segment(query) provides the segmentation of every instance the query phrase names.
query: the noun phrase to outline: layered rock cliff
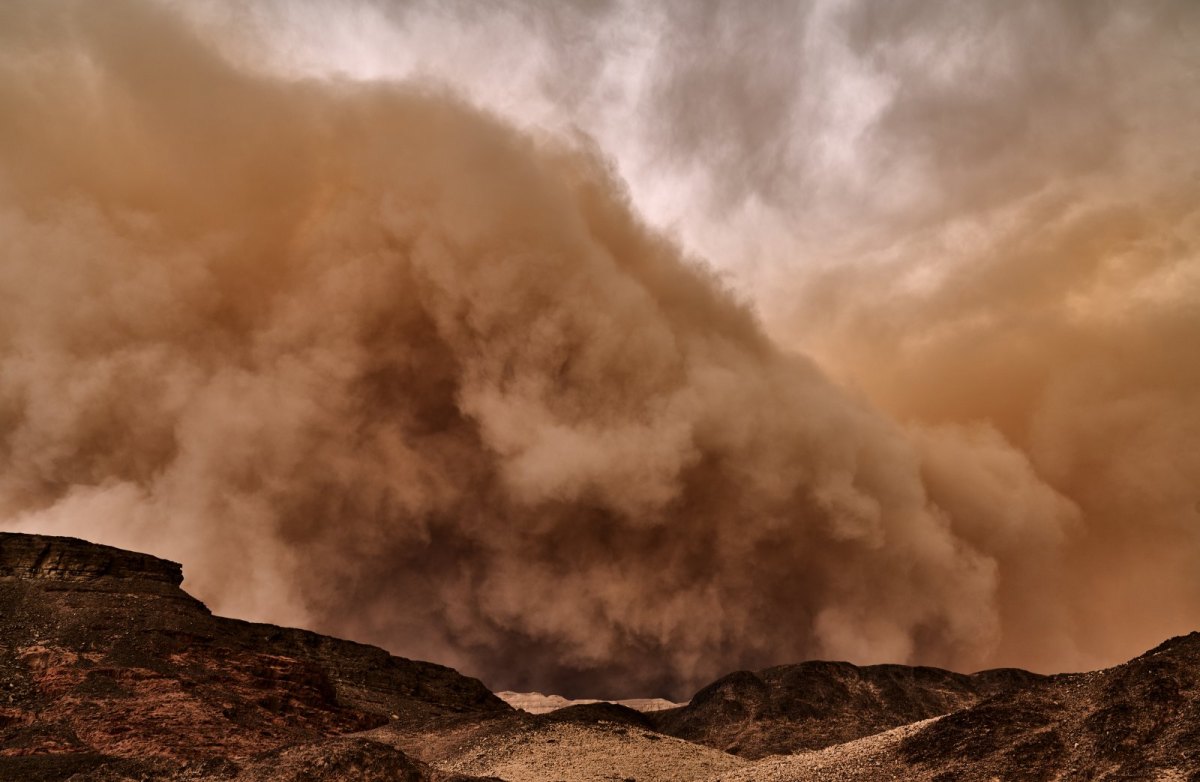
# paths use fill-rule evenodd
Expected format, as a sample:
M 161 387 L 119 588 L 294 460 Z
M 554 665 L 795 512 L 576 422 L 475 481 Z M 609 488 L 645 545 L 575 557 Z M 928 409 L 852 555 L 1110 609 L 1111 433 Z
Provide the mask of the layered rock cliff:
M 0 579 L 16 579 L 36 581 L 62 581 L 84 584 L 112 586 L 115 582 L 102 579 L 118 579 L 124 587 L 136 590 L 147 583 L 160 583 L 178 587 L 183 579 L 181 564 L 148 555 L 92 543 L 72 538 L 0 532 Z
M 395 657 L 380 649 L 309 632 L 217 617 L 180 588 L 183 573 L 178 563 L 67 538 L 0 532 L 0 779 L 134 778 L 173 777 L 195 773 L 204 778 L 258 779 L 262 755 L 290 747 L 288 757 L 297 757 L 298 747 L 391 723 L 427 725 L 506 714 L 512 711 L 479 682 L 442 666 Z M 392 747 L 355 747 L 350 754 L 372 759 L 365 767 L 417 768 Z

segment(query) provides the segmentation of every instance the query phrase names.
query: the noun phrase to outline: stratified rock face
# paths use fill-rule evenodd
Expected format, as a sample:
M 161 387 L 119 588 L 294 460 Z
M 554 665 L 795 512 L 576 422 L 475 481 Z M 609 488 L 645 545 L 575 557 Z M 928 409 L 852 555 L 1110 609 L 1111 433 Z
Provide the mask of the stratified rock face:
M 217 617 L 180 588 L 182 573 L 178 563 L 67 538 L 3 533 L 0 537 L 0 779 L 55 780 L 82 773 L 85 778 L 267 778 L 262 755 L 287 747 L 299 747 L 393 722 L 428 725 L 512 713 L 478 681 L 441 666 L 394 657 L 381 649 L 308 632 Z M 400 751 L 390 748 L 360 752 L 379 773 Z M 395 778 L 422 779 L 419 764 L 396 760 Z M 307 757 L 294 748 L 287 757 Z
M 79 582 L 91 582 L 103 578 L 128 579 L 140 582 L 157 582 L 177 586 L 183 582 L 182 568 L 180 564 L 147 555 L 95 544 L 72 538 L 0 532 L 0 578 L 39 579 Z

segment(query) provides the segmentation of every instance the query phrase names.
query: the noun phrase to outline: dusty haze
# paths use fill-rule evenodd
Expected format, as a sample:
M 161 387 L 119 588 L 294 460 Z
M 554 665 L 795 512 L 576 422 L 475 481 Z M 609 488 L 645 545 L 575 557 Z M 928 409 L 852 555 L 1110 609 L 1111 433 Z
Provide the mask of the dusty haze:
M 583 47 L 553 78 L 516 72 L 544 102 L 528 123 L 513 117 L 525 98 L 488 103 L 469 73 L 381 81 L 296 74 L 248 43 L 290 21 L 264 11 L 247 25 L 161 3 L 43 1 L 0 4 L 0 517 L 5 528 L 79 536 L 183 560 L 190 589 L 221 613 L 310 627 L 456 666 L 498 689 L 555 691 L 575 696 L 688 698 L 695 687 L 728 670 L 819 657 L 934 664 L 967 670 L 1000 664 L 1063 670 L 1114 661 L 1200 623 L 1200 204 L 1194 146 L 1199 73 L 1194 5 L 1151 3 L 1136 17 L 1083 4 L 1047 22 L 1026 6 L 957 18 L 911 2 L 881 16 L 852 5 L 839 26 L 847 52 L 892 76 L 896 93 L 843 106 L 822 92 L 793 103 L 770 91 L 804 83 L 783 37 L 753 56 L 745 41 L 790 20 L 809 30 L 823 4 L 656 14 L 664 41 L 642 63 L 638 97 L 570 93 L 608 53 Z M 626 7 L 581 4 L 557 15 L 502 5 L 559 52 L 583 29 L 627 30 Z M 990 29 L 1006 45 L 976 74 L 939 45 Z M 839 149 L 818 119 L 848 113 L 864 148 Z M 402 29 L 430 8 L 365 4 Z M 636 116 L 628 149 L 606 143 L 624 110 Z M 428 23 L 466 31 L 480 19 L 448 12 Z M 557 126 L 546 104 L 580 118 L 574 133 Z M 1062 46 L 1060 55 L 1024 56 L 1021 44 Z M 684 55 L 711 38 L 710 61 Z M 693 210 L 693 223 L 678 225 L 677 202 Z

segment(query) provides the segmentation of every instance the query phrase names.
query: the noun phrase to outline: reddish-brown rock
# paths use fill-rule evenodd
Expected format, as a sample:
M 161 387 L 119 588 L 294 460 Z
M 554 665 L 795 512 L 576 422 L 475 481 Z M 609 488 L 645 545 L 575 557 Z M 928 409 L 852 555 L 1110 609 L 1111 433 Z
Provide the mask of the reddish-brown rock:
M 204 778 L 263 779 L 263 753 L 280 752 L 293 759 L 307 757 L 300 747 L 395 721 L 426 725 L 507 713 L 511 710 L 480 683 L 441 666 L 394 657 L 381 649 L 308 632 L 217 617 L 181 589 L 182 572 L 178 563 L 67 538 L 0 532 L 0 779 L 51 780 L 82 774 L 88 778 L 164 778 L 197 773 Z M 393 758 L 397 772 L 426 774 L 394 748 L 354 747 L 353 755 L 370 758 L 371 768 L 382 768 Z

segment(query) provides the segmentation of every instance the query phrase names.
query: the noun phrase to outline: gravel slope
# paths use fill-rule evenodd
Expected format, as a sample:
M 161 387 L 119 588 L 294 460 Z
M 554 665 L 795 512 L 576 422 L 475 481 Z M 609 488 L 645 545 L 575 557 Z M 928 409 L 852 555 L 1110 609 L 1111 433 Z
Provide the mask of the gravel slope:
M 442 770 L 478 776 L 495 776 L 510 782 L 613 782 L 675 780 L 682 782 L 705 779 L 743 766 L 747 762 L 726 753 L 638 728 L 610 723 L 587 725 L 568 723 L 547 723 L 531 729 L 481 736 L 459 748 L 458 756 L 434 765 Z
M 904 780 L 908 782 L 923 782 L 928 776 L 911 768 L 897 753 L 897 747 L 901 741 L 937 719 L 931 719 L 907 725 L 842 744 L 791 756 L 771 756 L 732 771 L 717 775 L 704 782 L 863 782 L 867 780 Z

